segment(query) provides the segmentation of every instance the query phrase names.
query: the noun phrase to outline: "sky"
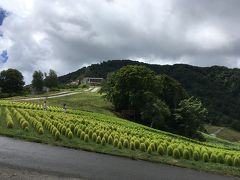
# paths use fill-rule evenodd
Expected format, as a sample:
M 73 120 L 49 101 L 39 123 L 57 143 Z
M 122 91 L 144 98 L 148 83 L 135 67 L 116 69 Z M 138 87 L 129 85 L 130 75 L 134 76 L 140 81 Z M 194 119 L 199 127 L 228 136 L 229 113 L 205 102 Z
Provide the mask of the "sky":
M 27 83 L 31 81 L 33 70 L 40 70 L 47 72 L 51 69 L 56 70 L 59 76 L 76 70 L 84 66 L 112 59 L 131 59 L 149 63 L 160 64 L 169 64 L 182 63 L 200 66 L 207 66 L 218 65 L 230 67 L 240 67 L 240 0 L 234 0 L 130 0 L 80 0 L 82 1 L 70 0 L 0 0 L 0 70 L 11 68 L 16 68 L 22 72 Z

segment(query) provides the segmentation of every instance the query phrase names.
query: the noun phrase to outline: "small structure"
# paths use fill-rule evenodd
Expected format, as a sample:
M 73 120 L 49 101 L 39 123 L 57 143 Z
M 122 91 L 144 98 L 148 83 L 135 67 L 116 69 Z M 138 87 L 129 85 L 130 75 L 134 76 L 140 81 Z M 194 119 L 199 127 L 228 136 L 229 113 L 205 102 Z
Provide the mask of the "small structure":
M 79 85 L 80 81 L 79 83 L 79 80 L 75 80 L 77 81 L 73 81 L 68 84 L 72 85 Z
M 98 78 L 86 77 L 82 79 L 84 80 L 81 81 L 81 84 L 98 85 L 101 85 L 103 83 L 104 79 L 102 78 Z

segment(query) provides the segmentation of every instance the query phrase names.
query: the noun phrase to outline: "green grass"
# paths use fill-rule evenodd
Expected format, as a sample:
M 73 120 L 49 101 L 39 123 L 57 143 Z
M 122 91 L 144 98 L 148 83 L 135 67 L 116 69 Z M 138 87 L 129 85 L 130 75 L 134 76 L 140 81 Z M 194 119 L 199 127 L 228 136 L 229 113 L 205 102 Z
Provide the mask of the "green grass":
M 205 163 L 201 161 L 196 161 L 180 159 L 177 160 L 169 156 L 164 155 L 164 156 L 157 155 L 156 153 L 148 154 L 139 150 L 132 151 L 132 150 L 124 148 L 120 150 L 119 149 L 107 144 L 103 146 L 91 141 L 87 143 L 83 141 L 76 137 L 70 140 L 64 136 L 61 137 L 61 140 L 56 141 L 50 133 L 45 129 L 44 134 L 40 135 L 31 127 L 28 132 L 22 130 L 14 117 L 14 129 L 7 129 L 5 121 L 2 115 L 0 118 L 0 134 L 7 136 L 36 142 L 43 143 L 71 148 L 80 149 L 96 152 L 114 155 L 118 156 L 122 156 L 134 159 L 138 159 L 155 162 L 173 165 L 176 166 L 184 167 L 216 173 L 221 174 L 232 175 L 240 177 L 240 169 L 236 167 L 231 167 L 226 165 L 213 163 Z M 82 112 L 83 117 L 90 117 L 88 118 L 98 117 L 100 121 L 100 119 L 105 119 L 110 122 L 120 124 L 131 127 L 132 126 L 142 128 L 146 131 L 151 131 L 151 133 L 160 133 L 158 134 L 165 133 L 160 131 L 156 130 L 121 119 L 96 113 L 92 113 Z M 177 138 L 181 138 L 180 136 L 172 135 Z
M 62 97 L 50 99 L 47 99 L 47 104 L 51 106 L 58 106 L 62 107 L 65 102 L 67 104 L 67 108 L 76 109 L 91 112 L 95 112 L 108 115 L 115 116 L 112 110 L 113 108 L 112 104 L 104 99 L 99 93 L 87 92 L 81 92 L 81 93 L 73 95 Z M 43 104 L 43 101 L 45 100 L 33 100 L 35 101 L 31 101 L 31 102 L 39 104 Z
M 217 131 L 218 129 L 223 128 L 216 136 L 218 138 L 219 138 L 233 142 L 240 142 L 240 132 L 234 130 L 226 127 L 213 126 L 207 125 L 205 127 L 209 135 L 210 134 L 211 134 Z

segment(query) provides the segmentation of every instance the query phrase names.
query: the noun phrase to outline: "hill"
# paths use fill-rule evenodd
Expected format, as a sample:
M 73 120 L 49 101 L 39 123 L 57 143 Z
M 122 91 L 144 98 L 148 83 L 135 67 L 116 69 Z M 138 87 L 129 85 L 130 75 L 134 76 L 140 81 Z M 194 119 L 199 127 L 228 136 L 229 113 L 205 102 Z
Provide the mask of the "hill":
M 125 60 L 110 60 L 110 61 L 99 63 L 101 64 L 94 64 L 90 66 L 82 68 L 76 71 L 63 76 L 59 77 L 59 81 L 62 83 L 67 83 L 73 80 L 80 79 L 83 77 L 101 77 L 106 78 L 108 73 L 113 72 L 119 69 L 124 66 L 129 65 L 144 65 L 156 72 L 158 74 L 166 74 L 176 79 L 182 84 L 189 94 L 199 98 L 207 108 L 209 112 L 209 117 L 207 123 L 211 123 L 217 125 L 231 126 L 235 129 L 240 130 L 240 111 L 238 110 L 240 106 L 240 90 L 239 92 L 240 84 L 240 69 L 230 69 L 226 67 L 219 66 L 205 67 L 198 67 L 184 64 L 166 65 L 157 65 L 142 63 L 137 61 Z

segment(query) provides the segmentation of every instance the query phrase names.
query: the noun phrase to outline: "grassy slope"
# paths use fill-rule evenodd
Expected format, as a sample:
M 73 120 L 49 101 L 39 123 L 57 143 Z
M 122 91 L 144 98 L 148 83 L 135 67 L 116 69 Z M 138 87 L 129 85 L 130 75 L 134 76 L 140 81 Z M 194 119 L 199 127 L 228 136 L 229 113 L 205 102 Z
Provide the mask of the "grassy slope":
M 51 99 L 47 99 L 47 104 L 53 106 L 58 106 L 62 107 L 64 103 L 66 103 L 68 108 L 83 110 L 84 111 L 95 112 L 103 114 L 110 115 L 114 116 L 114 113 L 112 113 L 112 104 L 106 101 L 99 93 L 87 92 L 82 91 L 81 93 L 69 96 L 62 97 Z M 30 101 L 34 103 L 43 104 L 44 100 L 36 100 L 34 101 Z
M 96 152 L 103 153 L 120 156 L 128 157 L 134 159 L 138 159 L 150 161 L 154 162 L 158 162 L 172 165 L 206 171 L 221 174 L 232 175 L 240 177 L 240 173 L 239 168 L 235 167 L 231 167 L 226 165 L 221 164 L 209 163 L 205 163 L 201 161 L 192 161 L 181 159 L 176 160 L 171 157 L 165 155 L 160 157 L 157 153 L 148 154 L 139 150 L 133 151 L 129 149 L 124 148 L 121 150 L 110 145 L 103 146 L 91 141 L 87 143 L 83 141 L 76 137 L 71 140 L 63 136 L 60 141 L 56 141 L 50 133 L 46 130 L 43 135 L 40 135 L 31 127 L 28 132 L 21 129 L 14 118 L 15 125 L 13 129 L 7 129 L 4 119 L 0 115 L 0 134 L 5 135 L 11 137 L 42 143 L 73 148 Z M 104 116 L 112 121 L 121 120 L 121 119 L 112 118 L 111 116 Z M 101 114 L 93 113 L 94 116 L 102 116 Z M 141 126 L 143 125 L 134 124 L 137 126 Z M 150 130 L 152 129 L 147 127 L 145 128 Z M 89 116 L 93 115 L 89 112 Z M 130 121 L 129 124 L 133 124 Z
M 232 142 L 240 142 L 240 132 L 233 130 L 229 128 L 224 127 L 223 128 L 216 136 L 218 138 L 224 139 Z M 219 129 L 222 128 L 222 127 L 217 126 L 213 126 L 207 125 L 204 127 L 206 128 L 208 133 L 211 134 L 215 132 Z

